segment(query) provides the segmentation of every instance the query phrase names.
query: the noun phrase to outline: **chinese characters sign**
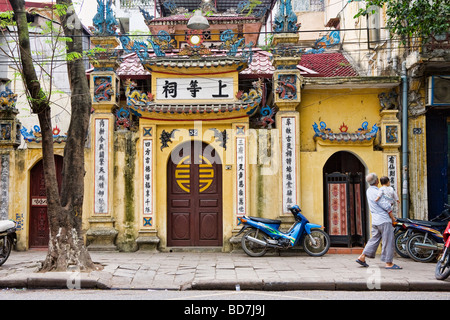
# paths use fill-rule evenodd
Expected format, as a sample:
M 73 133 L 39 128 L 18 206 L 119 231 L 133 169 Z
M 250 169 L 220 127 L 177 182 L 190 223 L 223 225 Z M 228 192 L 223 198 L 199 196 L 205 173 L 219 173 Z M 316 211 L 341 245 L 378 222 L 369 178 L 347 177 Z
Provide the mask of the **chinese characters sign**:
M 9 194 L 9 155 L 0 155 L 0 212 L 0 220 L 8 220 Z
M 203 78 L 193 77 L 191 78 L 158 78 L 156 82 L 157 88 L 156 98 L 159 100 L 203 100 L 201 99 L 214 100 L 222 99 L 229 100 L 236 100 L 233 93 L 234 85 L 233 77 L 219 78 Z
M 282 120 L 281 130 L 282 138 L 282 152 L 281 156 L 282 162 L 282 184 L 283 182 L 282 191 L 282 196 L 283 212 L 289 212 L 288 207 L 289 207 L 297 203 L 296 155 L 296 121 L 295 117 L 283 117 Z
M 95 122 L 95 184 L 94 188 L 95 196 L 95 213 L 108 213 L 108 195 L 109 161 L 109 119 L 96 119 Z
M 144 215 L 151 215 L 153 212 L 153 177 L 152 158 L 152 154 L 153 140 L 149 139 L 144 139 L 143 142 L 143 211 Z M 149 221 L 147 226 L 151 226 L 150 219 Z
M 395 155 L 388 155 L 387 158 L 387 175 L 389 179 L 390 183 L 390 185 L 397 193 L 397 184 L 398 180 L 397 173 L 397 156 Z
M 240 138 L 236 138 L 236 181 L 237 185 L 236 190 L 237 196 L 236 209 L 237 217 L 242 217 L 246 212 L 246 145 L 245 143 L 246 139 L 242 137 L 242 138 L 238 137 Z

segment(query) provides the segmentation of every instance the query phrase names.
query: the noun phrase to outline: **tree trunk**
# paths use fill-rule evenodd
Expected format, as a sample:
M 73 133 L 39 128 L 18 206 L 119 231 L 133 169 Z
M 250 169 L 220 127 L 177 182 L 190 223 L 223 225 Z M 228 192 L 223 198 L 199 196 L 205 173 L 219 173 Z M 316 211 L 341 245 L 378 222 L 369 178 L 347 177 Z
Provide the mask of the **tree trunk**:
M 47 209 L 50 236 L 48 253 L 41 271 L 64 271 L 71 267 L 75 267 L 81 271 L 94 270 L 94 265 L 85 246 L 81 232 L 82 212 L 84 189 L 84 146 L 88 128 L 91 106 L 91 100 L 83 63 L 81 58 L 68 62 L 68 71 L 71 88 L 71 119 L 64 153 L 61 194 L 59 195 L 54 159 L 51 113 L 49 102 L 39 83 L 33 64 L 31 53 L 27 20 L 24 0 L 10 0 L 16 19 L 18 29 L 20 54 L 23 71 L 23 78 L 33 113 L 37 113 L 42 134 L 43 165 L 48 205 Z M 73 42 L 67 42 L 68 52 L 76 52 L 82 54 L 82 30 L 75 28 L 69 29 L 66 24 L 68 16 L 64 13 L 62 20 L 66 37 L 72 37 Z M 72 0 L 58 0 L 57 3 L 72 6 Z

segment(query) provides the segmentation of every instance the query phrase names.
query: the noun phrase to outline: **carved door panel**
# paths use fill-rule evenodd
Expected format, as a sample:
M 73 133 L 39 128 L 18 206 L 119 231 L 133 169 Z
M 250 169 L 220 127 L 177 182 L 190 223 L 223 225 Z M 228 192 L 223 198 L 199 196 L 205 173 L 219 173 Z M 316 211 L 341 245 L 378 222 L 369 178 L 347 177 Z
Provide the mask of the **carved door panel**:
M 200 148 L 195 148 L 192 141 L 189 149 L 182 145 L 174 150 L 169 160 L 167 171 L 168 190 L 167 203 L 168 210 L 167 231 L 167 246 L 222 246 L 222 165 L 214 161 L 214 150 L 207 148 L 205 153 L 206 144 L 202 144 Z
M 31 183 L 30 184 L 30 209 L 29 232 L 29 248 L 40 248 L 48 246 L 49 236 L 49 230 L 47 212 L 47 200 L 46 196 L 45 183 L 42 160 L 31 169 L 30 176 Z M 55 155 L 55 160 L 57 175 L 58 185 L 61 186 L 61 175 L 63 158 Z

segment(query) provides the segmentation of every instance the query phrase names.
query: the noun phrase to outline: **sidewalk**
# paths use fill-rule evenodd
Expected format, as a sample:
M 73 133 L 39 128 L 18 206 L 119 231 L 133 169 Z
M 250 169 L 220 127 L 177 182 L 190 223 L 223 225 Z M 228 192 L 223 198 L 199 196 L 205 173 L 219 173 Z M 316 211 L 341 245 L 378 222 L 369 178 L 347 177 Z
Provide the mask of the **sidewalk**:
M 436 280 L 434 275 L 435 263 L 419 263 L 410 259 L 396 258 L 395 262 L 404 270 L 386 270 L 379 257 L 368 260 L 369 268 L 360 267 L 355 261 L 357 254 L 328 254 L 322 257 L 311 257 L 303 253 L 271 253 L 261 258 L 252 258 L 243 253 L 194 253 L 178 252 L 168 253 L 140 251 L 132 253 L 110 252 L 91 252 L 92 261 L 104 265 L 103 270 L 89 273 L 71 272 L 59 272 L 37 273 L 40 263 L 45 259 L 46 251 L 30 251 L 23 252 L 12 251 L 10 258 L 0 269 L 0 288 L 48 288 L 71 289 L 76 288 L 170 290 L 236 290 L 236 284 L 243 290 L 382 290 L 423 291 L 450 291 L 450 279 L 443 281 Z

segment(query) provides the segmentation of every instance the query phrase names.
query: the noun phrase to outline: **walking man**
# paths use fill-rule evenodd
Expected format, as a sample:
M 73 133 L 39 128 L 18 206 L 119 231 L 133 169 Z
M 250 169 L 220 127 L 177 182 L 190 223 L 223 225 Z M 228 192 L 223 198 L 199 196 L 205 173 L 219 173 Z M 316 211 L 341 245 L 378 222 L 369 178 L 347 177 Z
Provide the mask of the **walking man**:
M 366 193 L 372 220 L 372 237 L 367 243 L 362 253 L 356 261 L 360 266 L 369 267 L 365 260 L 366 258 L 374 258 L 380 242 L 382 239 L 382 246 L 381 259 L 385 264 L 385 269 L 403 269 L 394 263 L 393 264 L 394 248 L 394 233 L 393 222 L 396 220 L 392 213 L 392 205 L 382 197 L 379 201 L 376 201 L 379 190 L 378 187 L 379 179 L 375 173 L 369 173 L 366 177 L 366 182 L 370 185 Z

